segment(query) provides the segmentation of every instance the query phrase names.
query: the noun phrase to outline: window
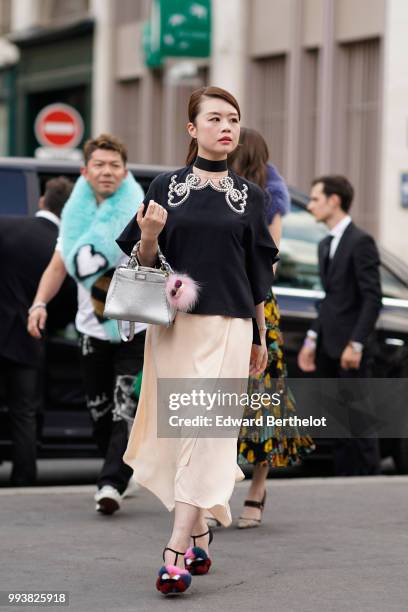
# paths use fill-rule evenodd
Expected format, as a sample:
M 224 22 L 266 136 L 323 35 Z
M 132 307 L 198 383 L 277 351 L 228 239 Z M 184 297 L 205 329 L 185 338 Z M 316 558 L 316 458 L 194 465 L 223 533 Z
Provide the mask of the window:
M 119 25 L 125 24 L 137 21 L 142 21 L 148 19 L 151 4 L 151 0 L 120 0 L 115 3 L 116 17 L 116 23 Z
M 337 165 L 339 170 L 349 177 L 355 188 L 356 195 L 353 210 L 354 220 L 372 234 L 376 235 L 378 222 L 378 178 L 379 121 L 380 87 L 380 42 L 376 39 L 345 45 L 340 48 L 340 57 L 337 99 L 338 126 L 337 147 L 339 154 Z
M 42 23 L 47 24 L 54 22 L 59 23 L 70 22 L 68 21 L 87 17 L 89 12 L 89 0 L 41 0 L 40 10 L 41 20 Z
M 151 106 L 152 120 L 151 122 L 150 137 L 152 145 L 150 162 L 156 164 L 163 163 L 164 159 L 163 150 L 163 113 L 165 100 L 164 99 L 164 78 L 162 70 L 155 70 L 151 72 L 152 85 Z
M 168 162 L 182 165 L 184 164 L 190 140 L 186 129 L 187 117 L 187 109 L 190 96 L 195 87 L 189 84 L 180 83 L 174 86 L 174 101 L 173 124 L 173 150 Z M 174 162 L 170 162 L 170 159 L 174 160 Z
M 187 111 L 189 98 L 194 90 L 205 85 L 207 81 L 208 71 L 206 67 L 198 67 L 196 75 L 191 78 L 182 79 L 178 82 L 174 82 L 171 86 L 171 93 L 168 88 L 166 93 L 170 93 L 170 101 L 167 103 L 171 104 L 171 121 L 170 130 L 168 134 L 171 146 L 167 148 L 167 157 L 163 160 L 170 165 L 183 165 L 186 157 L 190 141 L 186 128 L 187 120 L 188 122 Z
M 7 156 L 9 151 L 8 133 L 9 131 L 9 118 L 8 105 L 0 101 L 0 156 Z
M 249 88 L 250 96 L 248 107 L 252 116 L 252 125 L 261 132 L 267 143 L 270 151 L 271 159 L 283 174 L 285 173 L 286 129 L 287 114 L 286 87 L 286 56 L 283 55 L 254 61 L 253 86 Z
M 386 267 L 383 264 L 380 269 L 382 290 L 383 296 L 386 297 L 398 299 L 408 300 L 408 288 L 406 284 L 405 284 Z
M 0 182 L 3 194 L 7 194 L 7 197 L 2 197 L 0 200 L 0 214 L 13 215 L 23 215 L 27 214 L 28 205 L 27 196 L 27 192 L 25 176 L 22 171 L 16 170 L 0 169 Z
M 301 83 L 302 100 L 300 108 L 299 135 L 299 151 L 298 168 L 297 185 L 300 190 L 308 191 L 310 187 L 311 182 L 316 175 L 317 122 L 318 108 L 318 65 L 319 57 L 318 50 L 306 50 L 303 55 L 302 60 Z
M 115 131 L 121 139 L 125 142 L 128 149 L 128 157 L 130 162 L 137 163 L 141 163 L 143 152 L 142 142 L 141 123 L 143 119 L 142 114 L 141 91 L 141 79 L 137 79 L 120 83 L 117 90 L 118 102 L 116 106 L 115 115 L 116 124 Z
M 280 259 L 277 270 L 277 275 L 274 285 L 284 287 L 318 290 L 322 290 L 318 269 L 318 259 L 317 246 L 319 241 L 327 234 L 327 230 L 321 224 L 317 224 L 313 217 L 309 213 L 292 202 L 292 212 L 283 218 L 283 229 L 279 255 Z
M 283 218 L 283 229 L 279 255 L 280 259 L 274 286 L 315 290 L 322 290 L 318 267 L 318 244 L 327 234 L 327 230 L 324 225 L 316 223 L 312 215 L 292 201 L 292 211 Z M 403 263 L 394 257 L 389 261 L 389 257 L 382 251 L 382 262 L 380 268 L 381 283 L 383 296 L 396 299 L 408 300 L 408 282 L 405 282 L 398 277 L 399 268 L 406 269 Z
M 0 35 L 9 33 L 11 28 L 11 0 L 0 0 Z

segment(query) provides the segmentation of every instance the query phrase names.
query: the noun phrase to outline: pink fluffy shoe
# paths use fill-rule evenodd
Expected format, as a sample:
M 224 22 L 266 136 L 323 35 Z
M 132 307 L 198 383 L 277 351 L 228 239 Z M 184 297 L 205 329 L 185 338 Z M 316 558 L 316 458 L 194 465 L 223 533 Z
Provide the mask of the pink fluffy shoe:
M 209 535 L 209 546 L 213 539 L 213 534 L 210 528 L 208 531 L 200 535 L 192 536 L 194 545 L 187 550 L 184 557 L 185 568 L 193 575 L 203 575 L 208 573 L 212 563 L 211 559 L 205 551 L 200 547 L 196 546 L 196 539 Z
M 184 556 L 185 565 L 186 569 L 190 574 L 195 575 L 202 575 L 207 574 L 211 566 L 212 562 L 208 555 L 202 548 L 198 547 L 190 547 L 186 552 Z
M 199 290 L 199 285 L 192 279 L 188 275 L 175 273 L 171 273 L 166 282 L 166 294 L 169 304 L 180 311 L 187 312 L 191 311 L 197 302 Z
M 191 583 L 191 574 L 187 569 L 183 569 L 175 565 L 165 564 L 160 568 L 156 582 L 156 589 L 164 595 L 166 595 L 182 593 L 188 589 Z M 178 555 L 184 555 L 185 553 L 179 552 L 167 547 L 163 552 L 163 561 L 165 551 L 168 550 L 175 553 L 175 563 L 177 563 Z

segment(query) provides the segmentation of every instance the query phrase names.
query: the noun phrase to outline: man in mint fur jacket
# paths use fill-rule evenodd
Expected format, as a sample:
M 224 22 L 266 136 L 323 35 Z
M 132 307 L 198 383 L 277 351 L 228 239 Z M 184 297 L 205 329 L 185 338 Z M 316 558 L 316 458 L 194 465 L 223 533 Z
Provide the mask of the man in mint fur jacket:
M 114 269 L 122 263 L 123 256 L 114 239 L 134 215 L 144 196 L 143 190 L 127 169 L 127 152 L 125 146 L 113 136 L 103 133 L 98 138 L 89 140 L 84 145 L 84 166 L 64 210 L 56 250 L 40 281 L 34 301 L 29 311 L 28 330 L 33 337 L 40 339 L 47 321 L 47 304 L 58 293 L 67 274 L 73 277 L 77 284 L 78 294 L 78 310 L 75 323 L 80 336 L 81 366 L 88 406 L 98 447 L 104 458 L 104 464 L 98 478 L 95 498 L 97 511 L 109 515 L 119 509 L 132 472 L 122 459 L 128 440 L 128 423 L 133 419 L 137 403 L 134 389 L 136 377 L 143 365 L 145 325 L 137 323 L 135 339 L 131 342 L 121 343 L 115 321 L 104 319 L 103 309 L 107 291 Z

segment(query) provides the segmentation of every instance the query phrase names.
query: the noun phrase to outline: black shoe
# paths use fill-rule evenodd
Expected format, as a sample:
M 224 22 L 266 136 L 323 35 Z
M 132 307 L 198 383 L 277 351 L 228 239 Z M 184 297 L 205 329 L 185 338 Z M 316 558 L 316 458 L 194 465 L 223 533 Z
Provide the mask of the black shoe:
M 94 498 L 97 503 L 96 506 L 96 511 L 102 514 L 107 515 L 111 515 L 115 512 L 119 510 L 122 498 L 121 494 L 113 486 L 109 485 L 105 485 L 97 491 Z

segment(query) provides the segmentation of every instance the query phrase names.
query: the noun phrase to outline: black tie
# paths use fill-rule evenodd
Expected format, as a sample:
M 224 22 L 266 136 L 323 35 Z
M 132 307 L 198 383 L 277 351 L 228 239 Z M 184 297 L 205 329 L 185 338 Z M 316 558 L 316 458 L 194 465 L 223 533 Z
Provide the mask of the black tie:
M 323 259 L 323 264 L 324 276 L 327 277 L 329 272 L 331 259 L 330 258 L 330 249 L 331 243 L 334 237 L 335 236 L 329 235 L 326 239 L 324 243 L 323 256 L 322 261 Z

